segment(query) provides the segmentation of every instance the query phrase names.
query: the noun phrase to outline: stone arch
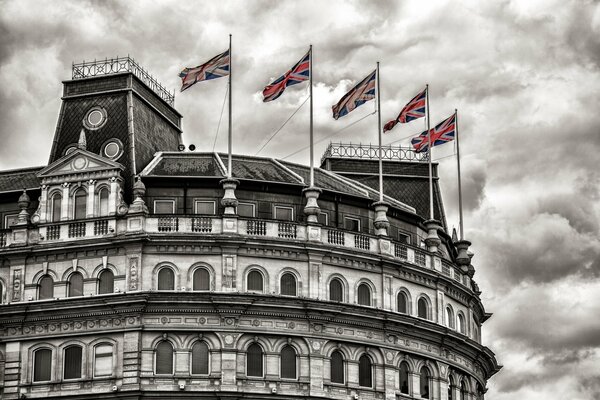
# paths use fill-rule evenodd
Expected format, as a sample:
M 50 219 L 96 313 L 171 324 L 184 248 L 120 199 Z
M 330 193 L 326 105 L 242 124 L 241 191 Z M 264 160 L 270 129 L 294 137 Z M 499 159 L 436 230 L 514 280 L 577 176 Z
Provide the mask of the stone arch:
M 281 294 L 281 280 L 284 274 L 288 273 L 292 274 L 295 278 L 296 282 L 296 297 L 303 297 L 303 292 L 302 275 L 295 269 L 291 267 L 285 267 L 280 270 L 277 276 L 276 285 L 276 290 L 277 294 Z
M 262 275 L 263 279 L 263 289 L 262 293 L 266 294 L 270 293 L 270 280 L 269 275 L 266 269 L 259 265 L 255 264 L 251 264 L 246 267 L 243 272 L 243 291 L 248 293 L 248 283 L 247 281 L 249 273 L 254 270 L 258 271 Z
M 401 286 L 396 290 L 395 294 L 395 298 L 396 304 L 395 303 L 396 310 L 397 312 L 401 312 L 398 310 L 398 299 L 400 294 L 402 293 L 406 295 L 407 303 L 407 310 L 406 315 L 413 315 L 412 297 L 409 289 L 403 286 Z
M 311 353 L 309 347 L 306 342 L 302 340 L 298 340 L 297 338 L 293 337 L 281 337 L 274 342 L 272 347 L 272 351 L 280 353 L 283 348 L 288 345 L 294 348 L 298 356 L 307 356 Z
M 414 371 L 418 373 L 423 367 L 427 367 L 431 373 L 431 377 L 435 379 L 439 379 L 440 375 L 439 369 L 436 363 L 428 359 L 420 359 L 415 361 L 415 367 Z
M 326 294 L 327 292 L 326 299 L 329 300 L 330 298 L 330 285 L 333 280 L 337 279 L 341 282 L 343 290 L 342 298 L 342 302 L 349 303 L 349 295 L 350 289 L 349 284 L 346 278 L 342 274 L 336 273 L 332 273 L 328 278 L 326 284 Z
M 450 303 L 446 303 L 444 307 L 444 319 L 446 323 L 445 326 L 451 329 L 456 330 L 456 312 L 455 312 L 453 307 Z
M 371 294 L 371 302 L 370 307 L 377 307 L 377 294 L 376 287 L 370 279 L 366 278 L 361 278 L 355 283 L 354 292 L 354 300 L 355 304 L 358 304 L 358 291 L 359 287 L 363 284 L 365 284 L 369 287 Z
M 427 294 L 423 293 L 421 293 L 416 297 L 415 302 L 415 304 L 417 313 L 416 314 L 418 318 L 419 316 L 419 300 L 423 298 L 426 303 L 426 319 L 431 321 L 433 318 L 432 302 L 430 298 Z
M 51 381 L 55 379 L 57 368 L 57 350 L 56 346 L 46 342 L 42 342 L 33 344 L 27 348 L 27 355 L 28 363 L 30 367 L 27 368 L 27 382 L 33 382 L 34 376 L 33 377 L 34 365 L 34 353 L 38 350 L 43 349 L 47 349 L 51 351 L 52 362 L 51 363 L 50 379 Z
M 181 338 L 176 335 L 169 334 L 167 333 L 162 333 L 164 334 L 157 335 L 152 341 L 150 346 L 154 352 L 160 342 L 165 341 L 165 340 L 170 342 L 174 349 L 180 349 L 184 348 L 183 345 Z
M 96 267 L 93 271 L 91 277 L 98 279 L 100 273 L 106 269 L 107 269 L 111 270 L 115 276 L 119 275 L 119 271 L 117 269 L 113 264 L 107 263 L 107 264 L 106 268 L 101 264 Z
M 247 351 L 247 350 L 250 345 L 255 343 L 260 345 L 264 352 L 270 352 L 274 351 L 271 344 L 262 336 L 246 334 L 239 339 L 236 345 L 237 350 L 243 352 Z
M 216 334 L 209 332 L 202 332 L 194 335 L 189 335 L 185 337 L 182 341 L 182 348 L 191 350 L 191 347 L 196 343 L 200 341 L 204 341 L 208 346 L 210 351 L 219 350 L 223 347 L 219 338 Z
M 46 276 L 46 275 L 50 276 L 53 280 L 55 282 L 59 281 L 60 280 L 57 273 L 49 268 L 48 268 L 45 274 L 43 270 L 38 271 L 34 276 L 32 279 L 32 283 L 37 285 L 42 277 Z
M 174 263 L 167 261 L 162 261 L 157 263 L 152 272 L 152 290 L 158 290 L 158 275 L 161 269 L 165 268 L 169 268 L 173 271 L 174 277 L 174 290 L 177 290 L 179 288 L 180 278 L 180 271 L 178 267 Z
M 88 279 L 89 277 L 88 271 L 83 267 L 78 264 L 77 266 L 77 270 L 76 271 L 71 267 L 67 268 L 63 274 L 61 280 L 64 281 L 68 281 L 68 280 L 72 274 L 76 272 L 81 273 L 84 279 Z
M 193 290 L 193 279 L 194 275 L 197 270 L 202 268 L 207 270 L 209 275 L 209 291 L 215 291 L 215 284 L 216 276 L 215 269 L 209 264 L 205 262 L 197 262 L 189 266 L 186 279 L 187 283 L 187 287 Z
M 326 357 L 331 357 L 331 355 L 334 351 L 338 351 L 344 356 L 345 361 L 353 358 L 353 353 L 349 347 L 346 343 L 331 340 L 326 342 L 322 350 L 322 354 Z
M 415 363 L 416 361 L 412 355 L 411 354 L 399 352 L 395 358 L 394 360 L 394 364 L 398 368 L 399 368 L 401 363 L 404 362 L 408 365 L 409 372 L 414 372 L 416 369 Z

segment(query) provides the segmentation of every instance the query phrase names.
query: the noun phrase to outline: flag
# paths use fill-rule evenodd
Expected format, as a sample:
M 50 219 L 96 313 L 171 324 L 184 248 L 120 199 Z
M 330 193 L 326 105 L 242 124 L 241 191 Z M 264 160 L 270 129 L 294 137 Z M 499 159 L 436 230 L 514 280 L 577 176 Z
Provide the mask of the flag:
M 440 145 L 453 140 L 455 136 L 456 128 L 456 114 L 454 114 L 440 123 L 430 130 L 432 146 Z M 429 143 L 429 138 L 426 130 L 417 137 L 412 139 L 411 142 L 414 148 L 417 153 L 427 151 Z
M 179 75 L 182 79 L 182 84 L 181 91 L 184 91 L 196 83 L 202 81 L 215 79 L 229 75 L 230 71 L 230 59 L 229 50 L 216 56 L 207 62 L 194 68 L 184 68 Z
M 264 88 L 263 93 L 264 98 L 263 101 L 266 102 L 274 100 L 283 94 L 284 90 L 289 86 L 297 84 L 309 79 L 311 71 L 310 58 L 310 50 L 304 57 L 282 76 Z
M 375 97 L 376 69 L 354 87 L 354 88 L 344 95 L 336 105 L 332 106 L 333 116 L 336 120 L 352 111 L 367 101 L 374 99 Z
M 391 130 L 398 123 L 406 123 L 416 119 L 421 118 L 425 116 L 426 98 L 426 89 L 425 89 L 407 103 L 398 116 L 395 120 L 390 121 L 384 125 L 384 133 Z

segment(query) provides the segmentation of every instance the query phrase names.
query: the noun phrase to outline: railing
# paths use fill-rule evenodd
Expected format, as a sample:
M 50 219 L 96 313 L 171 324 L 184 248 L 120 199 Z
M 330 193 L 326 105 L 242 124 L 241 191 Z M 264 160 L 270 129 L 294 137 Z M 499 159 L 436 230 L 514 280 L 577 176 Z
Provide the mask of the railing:
M 408 258 L 408 250 L 406 246 L 400 244 L 396 244 L 395 246 L 394 253 L 395 257 L 403 260 L 407 260 Z
M 426 257 L 424 252 L 420 250 L 416 250 L 415 253 L 415 263 L 418 265 L 422 266 L 426 266 Z
M 0 247 L 4 247 L 7 245 L 8 239 L 8 232 L 10 231 L 0 231 Z
M 128 57 L 107 58 L 104 60 L 96 60 L 92 62 L 73 63 L 72 68 L 72 79 L 82 79 L 82 78 L 114 74 L 124 72 L 131 72 L 145 84 L 161 98 L 171 106 L 174 105 L 175 92 L 171 93 L 137 63 L 134 59 L 127 56 Z
M 47 227 L 46 234 L 46 240 L 56 240 L 60 239 L 61 227 L 60 225 L 51 225 Z
M 191 228 L 192 232 L 203 233 L 211 233 L 213 227 L 212 222 L 212 218 L 208 217 L 193 217 L 192 220 L 192 224 Z
M 72 223 L 68 223 L 68 234 L 69 238 L 74 238 L 85 237 L 86 233 L 86 223 L 84 222 L 76 222 Z
M 158 220 L 158 232 L 178 232 L 179 230 L 179 218 L 177 217 L 159 217 Z
M 344 246 L 345 244 L 345 237 L 344 232 L 340 231 L 332 230 L 328 230 L 327 233 L 327 240 L 329 244 L 339 245 Z
M 251 220 L 247 220 L 247 228 L 246 233 L 249 235 L 261 236 L 265 236 L 267 232 L 267 230 L 266 221 Z
M 99 221 L 94 221 L 94 235 L 104 235 L 108 234 L 108 220 L 97 220 Z
M 370 239 L 368 236 L 356 234 L 354 238 L 354 246 L 357 248 L 365 250 L 370 250 Z
M 442 265 L 442 273 L 447 276 L 451 276 L 451 271 L 450 266 L 443 262 Z
M 297 233 L 296 224 L 283 222 L 279 222 L 278 225 L 278 237 L 283 238 L 292 239 L 296 239 L 297 237 Z
M 375 159 L 379 159 L 379 146 L 368 144 L 370 145 L 356 144 L 330 143 L 322 156 L 321 163 L 327 158 Z M 382 155 L 383 160 L 407 161 L 428 162 L 428 152 L 416 153 L 413 148 L 406 147 L 388 145 L 381 147 Z

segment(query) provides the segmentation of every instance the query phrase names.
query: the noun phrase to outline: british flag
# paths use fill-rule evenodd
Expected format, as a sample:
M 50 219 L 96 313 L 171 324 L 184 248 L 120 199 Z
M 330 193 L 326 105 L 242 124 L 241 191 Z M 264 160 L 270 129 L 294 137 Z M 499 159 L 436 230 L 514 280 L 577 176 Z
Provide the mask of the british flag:
M 374 99 L 375 95 L 376 69 L 354 87 L 354 88 L 344 95 L 336 105 L 332 106 L 333 116 L 336 120 L 352 111 L 361 105 L 370 100 Z
M 310 50 L 304 57 L 282 76 L 264 88 L 263 93 L 264 98 L 263 101 L 266 102 L 274 100 L 281 96 L 285 89 L 289 86 L 303 82 L 309 79 L 311 71 L 310 60 Z
M 196 83 L 201 81 L 210 80 L 226 76 L 228 76 L 230 72 L 230 57 L 229 50 L 216 56 L 207 62 L 194 68 L 184 68 L 179 75 L 182 79 L 182 84 L 181 91 L 184 91 Z
M 454 140 L 456 129 L 456 113 L 451 116 L 437 125 L 433 128 L 429 130 L 431 138 L 432 147 Z M 414 148 L 417 153 L 428 151 L 429 141 L 429 136 L 425 130 L 419 136 L 412 139 L 411 142 Z
M 384 133 L 391 130 L 398 123 L 406 123 L 416 119 L 421 118 L 425 116 L 426 98 L 426 94 L 427 88 L 426 88 L 416 96 L 403 108 L 398 116 L 395 120 L 390 121 L 384 125 Z

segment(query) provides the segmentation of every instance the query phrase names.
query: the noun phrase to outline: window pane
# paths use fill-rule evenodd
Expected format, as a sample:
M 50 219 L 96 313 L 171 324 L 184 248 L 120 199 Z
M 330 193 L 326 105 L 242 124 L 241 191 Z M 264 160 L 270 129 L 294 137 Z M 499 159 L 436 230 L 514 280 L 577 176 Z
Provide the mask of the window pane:
M 39 283 L 39 299 L 51 299 L 54 297 L 53 292 L 53 280 L 50 276 L 46 275 L 46 276 L 42 277 Z
M 60 221 L 61 217 L 61 209 L 62 197 L 59 195 L 55 195 L 52 199 L 52 222 L 56 222 Z
M 103 294 L 114 293 L 114 274 L 109 269 L 102 271 L 99 275 L 98 293 Z
M 458 324 L 459 332 L 463 334 L 465 333 L 465 329 L 464 318 L 462 314 L 459 314 L 458 317 Z
M 251 218 L 255 217 L 254 212 L 254 206 L 253 204 L 245 203 L 239 203 L 237 207 L 237 211 L 239 216 L 243 217 L 247 217 Z
M 193 281 L 193 290 L 210 290 L 210 275 L 207 269 L 203 268 L 199 268 L 194 272 Z
M 99 215 L 102 216 L 108 216 L 108 201 L 109 197 L 108 190 L 106 189 L 102 189 L 99 193 Z
M 449 375 L 449 380 L 447 392 L 447 396 L 448 400 L 454 400 L 454 380 L 451 375 L 450 377 Z
M 112 363 L 113 359 L 113 353 L 111 345 L 98 345 L 95 349 L 94 372 L 94 376 L 101 376 L 112 375 L 113 371 L 113 367 Z
M 372 366 L 371 361 L 369 357 L 364 355 L 359 358 L 359 386 L 368 387 L 372 387 Z
M 320 212 L 317 216 L 318 222 L 321 224 L 326 226 L 328 223 L 328 214 L 324 213 L 325 212 Z
M 345 384 L 344 373 L 344 362 L 342 354 L 338 351 L 334 351 L 331 356 L 331 367 L 330 365 L 331 373 L 331 382 L 336 383 Z
M 70 346 L 65 349 L 64 354 L 64 379 L 74 379 L 81 378 L 82 356 L 82 348 L 79 346 Z
M 360 222 L 358 219 L 350 218 L 344 218 L 344 228 L 347 230 L 353 231 L 357 232 L 360 231 Z
M 421 397 L 424 398 L 429 398 L 429 379 L 430 375 L 429 371 L 426 367 L 422 367 L 420 373 L 420 389 Z
M 407 364 L 403 362 L 400 366 L 400 387 L 401 393 L 408 394 L 409 392 L 409 381 L 408 368 Z
M 156 347 L 156 374 L 173 374 L 173 348 L 171 344 L 167 341 L 163 341 Z
M 343 301 L 343 289 L 342 282 L 338 279 L 333 279 L 330 283 L 330 300 L 335 301 Z
M 248 275 L 248 290 L 258 291 L 262 292 L 263 290 L 263 280 L 262 275 L 260 272 L 256 271 L 251 271 Z
M 51 358 L 52 354 L 51 350 L 47 349 L 41 349 L 34 352 L 34 374 L 33 381 L 49 381 L 51 378 Z
M 451 328 L 454 328 L 454 315 L 451 309 L 448 307 L 446 310 L 447 326 Z
M 0 304 L 2 304 L 3 298 L 3 287 L 0 283 Z
M 466 396 L 467 392 L 466 386 L 464 382 L 465 381 L 461 381 L 460 394 L 461 392 L 461 400 L 466 400 Z
M 209 350 L 207 345 L 203 342 L 197 342 L 192 348 L 192 374 L 203 374 L 205 375 L 209 373 Z
M 424 298 L 420 298 L 418 301 L 418 317 L 425 318 L 427 318 L 428 314 L 427 309 L 428 309 L 427 302 Z
M 399 242 L 402 243 L 406 244 L 410 244 L 410 237 L 408 234 L 400 233 L 398 234 L 399 240 Z
M 169 268 L 163 268 L 159 271 L 158 278 L 158 290 L 174 290 L 175 287 L 174 282 L 174 275 L 173 271 Z
M 290 273 L 286 273 L 282 275 L 281 280 L 281 294 L 283 295 L 296 296 L 296 280 L 294 276 Z
M 408 313 L 407 301 L 407 297 L 405 293 L 401 292 L 399 292 L 398 297 L 398 312 L 403 313 Z
M 210 215 L 214 215 L 215 213 L 215 202 L 211 201 L 196 201 L 195 204 L 195 213 L 197 214 Z
M 288 221 L 292 221 L 293 219 L 293 213 L 292 208 L 282 207 L 275 207 L 275 219 L 280 220 Z
M 69 277 L 69 284 L 68 297 L 82 296 L 83 294 L 83 277 L 80 273 L 76 272 Z
M 158 200 L 154 202 L 154 213 L 157 214 L 173 214 L 174 212 L 174 201 L 172 200 Z
M 82 219 L 86 218 L 86 213 L 87 193 L 83 190 L 78 190 L 74 197 L 74 219 Z
M 283 378 L 296 379 L 296 353 L 294 349 L 290 346 L 285 346 L 281 352 L 281 377 Z
M 262 348 L 257 344 L 253 344 L 248 348 L 247 355 L 247 376 L 263 377 L 263 355 Z
M 358 304 L 363 305 L 370 306 L 371 304 L 371 291 L 368 285 L 364 283 L 363 283 L 359 285 L 358 290 Z

